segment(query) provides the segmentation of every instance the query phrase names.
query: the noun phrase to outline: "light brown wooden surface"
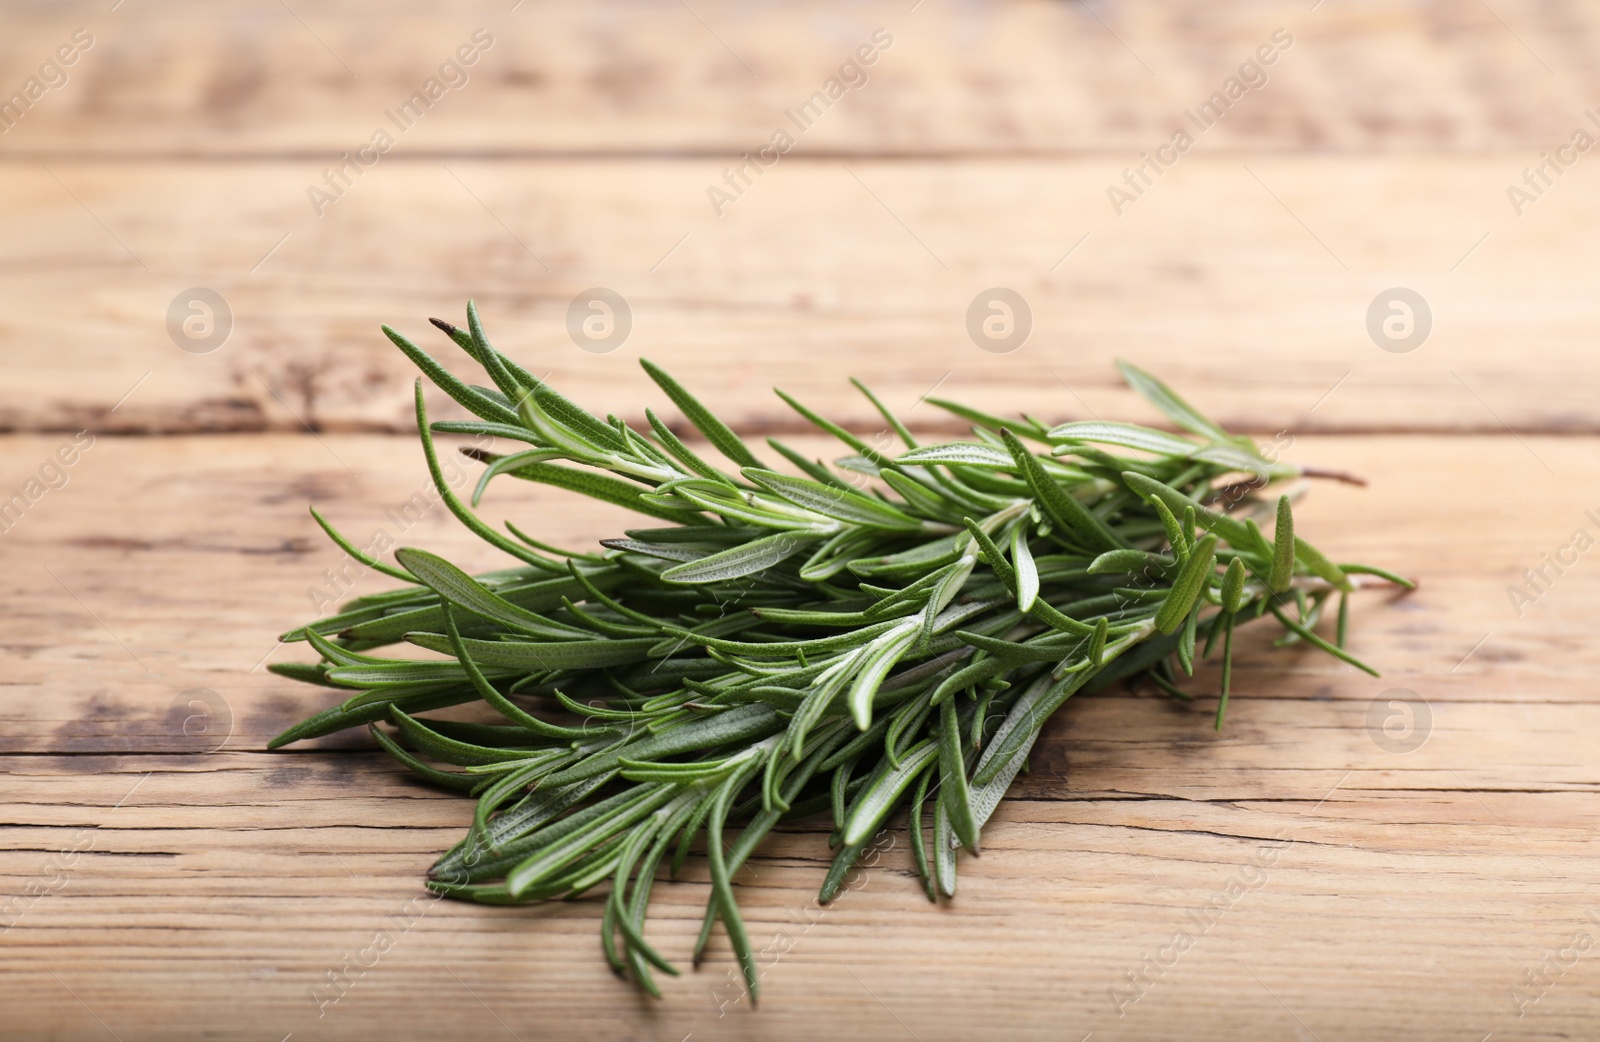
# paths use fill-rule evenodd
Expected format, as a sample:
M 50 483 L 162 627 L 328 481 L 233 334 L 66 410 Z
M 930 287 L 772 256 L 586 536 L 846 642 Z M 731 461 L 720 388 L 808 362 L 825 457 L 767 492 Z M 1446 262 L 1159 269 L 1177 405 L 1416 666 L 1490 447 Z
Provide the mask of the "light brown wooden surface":
M 188 2 L 13 4 L 0 19 L 0 103 L 81 27 L 95 42 L 0 144 L 0 502 L 83 429 L 96 441 L 0 540 L 0 899 L 45 890 L 0 936 L 0 1036 L 23 1039 L 697 1039 L 1585 1039 L 1600 1020 L 1595 651 L 1600 569 L 1588 552 L 1519 616 L 1506 591 L 1583 529 L 1600 538 L 1596 265 L 1600 152 L 1587 153 L 1519 216 L 1505 193 L 1600 104 L 1600 16 L 1583 3 L 1064 3 L 542 4 Z M 1423 578 L 1411 597 L 1363 596 L 1353 621 L 1354 648 L 1385 671 L 1380 681 L 1255 633 L 1244 639 L 1229 726 L 1214 734 L 1209 710 L 1118 692 L 1074 700 L 1052 724 L 946 907 L 929 907 L 911 876 L 904 835 L 825 913 L 810 902 L 826 864 L 821 826 L 797 825 L 772 841 L 739 880 L 752 938 L 770 951 L 760 1012 L 737 1000 L 727 944 L 651 1002 L 605 971 L 595 902 L 500 910 L 426 900 L 420 874 L 468 822 L 467 801 L 417 785 L 358 734 L 266 754 L 265 740 L 327 700 L 262 668 L 303 654 L 273 637 L 308 616 L 338 557 L 304 511 L 313 502 L 356 536 L 381 529 L 481 568 L 501 563 L 436 508 L 402 534 L 390 514 L 427 483 L 409 417 L 412 369 L 377 331 L 387 321 L 444 354 L 427 316 L 456 317 L 476 297 L 495 342 L 590 407 L 633 418 L 659 399 L 635 360 L 662 362 L 747 433 L 799 429 L 766 388 L 777 383 L 866 433 L 878 427 L 843 377 L 863 376 L 920 431 L 957 431 L 920 399 L 931 391 L 1004 412 L 1151 419 L 1115 379 L 1114 357 L 1147 365 L 1230 426 L 1294 436 L 1288 459 L 1359 471 L 1369 489 L 1317 484 L 1303 506 L 1302 529 L 1338 558 L 1375 561 Z M 1295 37 L 1269 79 L 1118 217 L 1106 193 L 1281 26 Z M 318 217 L 306 192 L 482 26 L 495 40 L 453 92 Z M 869 74 L 719 217 L 706 193 L 881 26 L 894 38 Z M 621 513 L 525 486 L 493 491 L 486 509 L 574 546 L 623 526 Z M 1031 339 L 1010 355 L 981 351 L 965 329 L 968 302 L 993 285 L 1022 292 L 1035 314 Z M 564 322 L 573 295 L 598 285 L 623 294 L 636 323 L 622 348 L 595 355 L 574 346 Z M 167 330 L 168 305 L 193 286 L 218 290 L 234 311 L 227 343 L 206 355 L 181 351 Z M 1373 297 L 1397 285 L 1423 294 L 1433 333 L 1412 353 L 1381 351 L 1365 329 Z M 686 957 L 708 886 L 693 863 L 684 882 L 659 887 L 652 937 L 670 958 Z M 1228 908 L 1122 1016 L 1111 993 L 1221 893 Z M 1433 719 L 1420 749 L 1390 753 L 1372 736 L 1397 688 L 1425 701 Z M 387 928 L 397 943 L 320 1017 L 312 988 Z M 1577 933 L 1595 942 L 1563 966 Z
M 407 97 L 480 27 L 494 39 L 465 82 L 427 118 L 422 146 L 438 152 L 704 152 L 735 155 L 769 139 L 778 115 L 803 100 L 880 28 L 892 39 L 863 87 L 814 131 L 816 146 L 850 154 L 1055 153 L 1151 147 L 1151 137 L 1169 138 L 1173 116 L 1208 96 L 1280 28 L 1294 41 L 1237 131 L 1238 141 L 1267 148 L 1361 150 L 1547 148 L 1564 139 L 1600 87 L 1600 34 L 1584 4 L 1503 0 L 1491 6 L 1369 1 L 1314 5 L 1252 0 L 1203 11 L 1173 0 L 1137 5 L 1030 2 L 989 5 L 814 0 L 802 6 L 644 0 L 601 6 L 479 0 L 445 6 L 418 0 L 375 7 L 364 0 L 305 5 L 244 1 L 151 0 L 110 11 L 96 1 L 14 4 L 0 55 L 17 82 L 81 27 L 96 41 L 9 145 L 25 152 L 216 157 L 304 152 L 313 161 L 368 140 L 384 111 Z
M 910 877 L 902 832 L 878 869 L 803 931 L 826 848 L 816 827 L 798 827 L 763 850 L 740 889 L 754 938 L 789 936 L 794 946 L 770 967 L 758 1015 L 733 1005 L 726 946 L 658 1003 L 639 1000 L 599 959 L 593 901 L 518 911 L 422 902 L 428 913 L 321 1019 L 310 989 L 419 895 L 419 873 L 468 821 L 469 803 L 416 785 L 354 734 L 266 754 L 264 740 L 327 699 L 251 666 L 304 654 L 274 647 L 273 633 L 312 614 L 308 592 L 339 559 L 303 513 L 308 498 L 355 534 L 393 525 L 384 513 L 422 486 L 418 451 L 405 439 L 336 435 L 96 440 L 63 489 L 49 493 L 6 535 L 8 624 L 4 742 L 6 839 L 0 874 L 18 891 L 64 846 L 92 841 L 61 887 L 32 906 L 0 944 L 0 985 L 25 1037 L 94 1037 L 99 1016 L 120 1038 L 390 1037 L 427 1031 L 488 1037 L 794 1038 L 826 1026 L 837 1037 L 967 1038 L 987 1025 L 1007 1038 L 1195 1038 L 1318 1038 L 1580 1037 L 1598 1010 L 1588 955 L 1520 1020 L 1509 995 L 1527 969 L 1586 925 L 1596 885 L 1592 619 L 1600 578 L 1585 558 L 1519 620 L 1504 589 L 1586 521 L 1600 473 L 1592 438 L 1300 437 L 1290 457 L 1365 473 L 1371 487 L 1318 486 L 1300 524 L 1333 554 L 1398 564 L 1425 584 L 1407 599 L 1365 595 L 1354 618 L 1354 648 L 1386 671 L 1377 681 L 1318 656 L 1248 641 L 1228 727 L 1214 734 L 1206 701 L 1185 712 L 1151 696 L 1089 696 L 1063 709 L 946 908 L 929 907 Z M 1147 996 L 1119 1017 L 1106 989 L 1173 935 L 1274 837 L 1293 841 Z M 621 519 L 553 491 L 521 487 L 494 494 L 485 515 L 529 520 L 553 538 L 580 545 Z M 1368 712 L 1402 687 L 1430 703 L 1432 733 L 1414 753 L 1387 753 L 1368 733 Z M 706 884 L 694 874 L 660 890 L 659 946 L 676 958 L 689 944 Z M 435 509 L 403 537 L 485 567 L 494 560 Z M 232 728 L 225 745 L 181 736 L 186 707 L 197 696 Z M 6 489 L 61 439 L 8 436 Z M 1476 491 L 1479 474 L 1494 474 L 1501 492 L 1487 508 Z
M 79 27 L 96 41 L 0 142 L 0 330 L 12 352 L 0 429 L 405 430 L 410 370 L 376 331 L 384 321 L 415 333 L 475 295 L 500 342 L 578 395 L 635 415 L 642 398 L 614 372 L 642 353 L 669 364 L 749 429 L 789 422 L 758 389 L 774 383 L 811 393 L 836 366 L 870 380 L 905 408 L 939 379 L 979 404 L 1055 402 L 1062 381 L 1092 408 L 1119 407 L 1108 355 L 1133 355 L 1206 400 L 1228 422 L 1328 430 L 1593 430 L 1596 210 L 1598 160 L 1583 156 L 1519 215 L 1505 194 L 1544 153 L 1569 142 L 1597 100 L 1596 21 L 1583 6 L 1250 3 L 1200 15 L 1176 4 L 808 5 L 802 10 L 660 2 L 599 8 L 398 5 L 376 15 L 355 1 L 304 11 L 280 4 L 21 7 L 0 46 L 17 85 Z M 360 148 L 453 49 L 486 25 L 495 40 L 454 90 L 319 213 L 306 194 L 342 156 Z M 863 86 L 844 95 L 720 216 L 706 195 L 741 154 L 759 150 L 850 53 L 885 25 L 893 38 Z M 588 355 L 569 340 L 564 319 L 574 294 L 597 285 L 621 292 L 634 310 L 634 333 L 614 355 Z M 965 329 L 968 303 L 991 286 L 1010 286 L 1031 302 L 1035 332 L 1013 355 L 978 350 Z M 1421 292 L 1435 316 L 1431 338 L 1411 355 L 1378 351 L 1365 329 L 1368 304 L 1394 285 Z M 198 357 L 176 349 L 165 327 L 169 305 L 192 286 L 221 292 L 234 311 L 227 344 Z M 1281 27 L 1295 40 L 1225 118 L 1202 135 L 1185 119 Z M 1119 217 L 1106 192 L 1183 126 L 1196 145 Z

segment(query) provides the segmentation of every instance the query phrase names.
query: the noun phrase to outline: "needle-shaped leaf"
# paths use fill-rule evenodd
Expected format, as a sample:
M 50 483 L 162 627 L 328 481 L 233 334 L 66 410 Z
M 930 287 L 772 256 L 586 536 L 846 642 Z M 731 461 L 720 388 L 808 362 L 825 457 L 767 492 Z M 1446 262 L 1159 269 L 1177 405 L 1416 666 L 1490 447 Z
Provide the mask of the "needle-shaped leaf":
M 1229 563 L 1224 574 L 1220 594 L 1221 606 L 1224 613 L 1230 615 L 1237 613 L 1243 603 L 1243 593 L 1247 575 L 1247 571 L 1241 559 L 1235 557 Z
M 364 566 L 406 582 L 417 582 L 416 578 L 401 569 L 386 564 L 356 547 L 341 534 L 312 506 L 309 511 L 316 522 L 338 547 Z
M 1113 535 L 1100 520 L 1083 507 L 1070 492 L 1065 490 L 1048 476 L 1036 457 L 1007 429 L 1001 429 L 1001 436 L 1042 510 L 1063 533 L 1094 552 L 1120 548 L 1124 542 Z
M 971 805 L 971 794 L 966 774 L 965 756 L 956 706 L 953 701 L 945 701 L 940 708 L 939 743 L 939 765 L 941 800 L 955 832 L 961 843 L 975 854 L 980 850 L 980 829 Z
M 1315 575 L 1343 591 L 1350 591 L 1354 587 L 1345 572 L 1314 547 L 1301 538 L 1295 537 L 1295 557 Z
M 1124 471 L 1119 475 L 1127 487 L 1147 500 L 1158 499 L 1176 516 L 1186 508 L 1194 508 L 1198 523 L 1218 535 L 1231 546 L 1249 545 L 1248 529 L 1242 522 L 1206 508 L 1183 492 L 1145 475 L 1134 471 Z
M 1275 617 L 1289 630 L 1320 649 L 1354 666 L 1375 677 L 1381 676 L 1379 671 L 1356 657 L 1344 649 L 1328 642 L 1307 627 L 1288 616 L 1274 604 L 1270 609 Z
M 1228 441 L 1231 436 L 1223 429 L 1208 419 L 1159 379 L 1126 361 L 1118 360 L 1117 365 L 1128 384 L 1149 402 L 1154 405 L 1178 426 L 1214 441 Z
M 987 445 L 971 443 L 947 443 L 914 449 L 899 456 L 897 462 L 904 465 L 951 465 L 977 467 L 994 470 L 1014 471 L 1016 466 L 1015 461 L 1009 453 Z
M 667 395 L 691 423 L 697 429 L 727 458 L 742 467 L 763 467 L 762 462 L 754 456 L 734 432 L 667 373 L 647 360 L 641 358 L 640 363 L 651 378 Z
M 1213 574 L 1213 567 L 1218 539 L 1213 533 L 1202 539 L 1190 555 L 1161 604 L 1154 621 L 1156 629 L 1163 633 L 1174 633 L 1191 611 Z
M 1040 588 L 1039 572 L 1028 544 L 1027 525 L 1019 522 L 1012 530 L 1011 557 L 1016 576 L 1016 598 L 1019 611 L 1030 612 L 1037 598 Z
M 1009 419 L 985 412 L 962 404 L 939 398 L 927 398 L 928 404 L 944 410 L 970 422 L 979 428 L 996 431 L 1009 427 L 1022 436 L 1037 441 L 1047 441 L 1047 430 L 1036 422 L 1023 417 Z
M 503 471 L 514 477 L 576 492 L 593 499 L 614 504 L 647 515 L 684 524 L 694 524 L 705 520 L 691 507 L 662 506 L 651 500 L 639 485 L 603 474 L 548 462 L 528 462 Z M 491 464 L 499 459 L 499 455 L 473 450 L 472 457 Z
M 487 588 L 463 571 L 437 555 L 415 548 L 399 548 L 395 554 L 396 558 L 420 581 L 452 603 L 515 631 L 552 640 L 573 640 L 592 639 L 594 634 L 578 628 L 559 624 L 511 603 Z
M 733 486 L 734 482 L 731 478 L 707 462 L 679 439 L 675 433 L 651 410 L 646 408 L 646 418 L 653 431 L 670 454 L 699 476 Z
M 918 744 L 903 759 L 900 765 L 884 774 L 876 783 L 860 794 L 844 829 L 843 842 L 848 846 L 863 844 L 869 840 L 920 774 L 937 756 L 938 750 L 935 742 L 930 739 Z
M 1057 426 L 1048 433 L 1053 442 L 1088 442 L 1105 444 L 1168 456 L 1186 457 L 1198 448 L 1194 443 L 1164 432 L 1137 425 L 1099 421 L 1080 421 Z M 1056 453 L 1070 451 L 1070 447 L 1058 447 Z
M 911 532 L 920 531 L 923 523 L 888 504 L 851 490 L 840 489 L 809 480 L 760 469 L 747 467 L 740 472 L 745 478 L 762 486 L 790 503 L 826 517 L 868 527 Z
M 644 661 L 650 648 L 657 643 L 656 638 L 579 640 L 530 642 L 506 640 L 496 641 L 467 638 L 462 642 L 471 658 L 482 665 L 521 669 L 544 670 L 599 668 Z M 415 632 L 405 635 L 408 642 L 433 651 L 450 653 L 453 649 L 448 636 L 435 633 Z
M 514 426 L 522 426 L 515 410 L 468 385 L 452 374 L 426 352 L 397 331 L 386 325 L 381 328 L 386 336 L 437 386 L 469 411 L 486 420 Z
M 1289 496 L 1279 496 L 1273 542 L 1273 557 L 1267 585 L 1272 592 L 1281 593 L 1288 590 L 1292 582 L 1295 557 L 1295 539 L 1292 512 Z
M 666 569 L 661 574 L 662 580 L 671 583 L 694 584 L 716 583 L 760 573 L 780 563 L 815 542 L 816 538 L 790 532 L 782 532 L 764 537 Z
M 858 728 L 865 730 L 872 724 L 872 700 L 887 674 L 911 646 L 918 636 L 918 630 L 908 623 L 879 637 L 867 649 L 855 667 L 856 673 L 848 698 L 848 705 Z

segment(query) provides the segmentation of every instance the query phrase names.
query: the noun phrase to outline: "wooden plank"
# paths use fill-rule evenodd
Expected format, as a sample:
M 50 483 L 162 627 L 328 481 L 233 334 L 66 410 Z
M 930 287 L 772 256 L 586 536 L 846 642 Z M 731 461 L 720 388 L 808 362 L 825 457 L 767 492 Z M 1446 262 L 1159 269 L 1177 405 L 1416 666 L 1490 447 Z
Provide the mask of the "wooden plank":
M 934 423 L 919 400 L 932 389 L 1005 413 L 1141 415 L 1110 364 L 1123 355 L 1161 374 L 1225 422 L 1252 430 L 1599 431 L 1600 358 L 1590 348 L 1600 309 L 1586 276 L 1600 257 L 1600 193 L 1586 190 L 1600 168 L 1577 167 L 1518 218 L 1503 191 L 1527 157 L 1239 159 L 1195 150 L 1117 217 L 1105 194 L 1126 160 L 798 162 L 779 165 L 716 218 L 704 196 L 720 161 L 385 161 L 316 219 L 304 197 L 315 162 L 1 164 L 0 335 L 11 345 L 0 429 L 153 431 L 411 428 L 412 369 L 377 330 L 388 321 L 440 353 L 453 349 L 423 321 L 432 314 L 457 319 L 473 295 L 497 344 L 589 406 L 636 418 L 659 397 L 633 364 L 642 355 L 663 364 L 746 430 L 796 428 L 765 390 L 776 383 L 865 427 L 876 420 L 843 379 L 857 374 L 918 423 Z M 966 319 L 974 299 L 993 286 L 1015 289 L 1031 305 L 1032 336 L 1011 354 L 981 349 Z M 579 349 L 566 324 L 576 296 L 593 287 L 609 287 L 630 302 L 632 334 L 610 354 Z M 1372 302 L 1396 285 L 1420 292 L 1432 314 L 1429 338 L 1409 354 L 1381 350 L 1367 328 Z M 187 316 L 190 286 L 217 290 L 232 307 L 232 333 L 219 350 L 195 355 L 167 323 Z
M 653 1004 L 603 970 L 593 901 L 510 911 L 419 900 L 418 873 L 467 821 L 466 802 L 412 785 L 354 735 L 267 755 L 264 739 L 326 698 L 250 667 L 274 651 L 271 633 L 311 614 L 307 590 L 339 564 L 302 511 L 311 499 L 357 537 L 379 528 L 486 568 L 494 560 L 432 508 L 401 533 L 390 514 L 423 485 L 418 454 L 409 439 L 334 434 L 96 439 L 1 540 L 9 615 L 0 691 L 4 893 L 45 889 L 0 941 L 0 993 L 13 1034 L 132 1039 L 392 1036 L 422 1032 L 536 1038 L 967 1037 L 998 1029 L 1018 1038 L 1234 1038 L 1312 1033 L 1322 1038 L 1581 1037 L 1600 1011 L 1586 956 L 1531 990 L 1524 975 L 1581 933 L 1594 937 L 1595 831 L 1591 618 L 1600 599 L 1600 573 L 1581 555 L 1518 617 L 1505 590 L 1587 528 L 1600 462 L 1591 437 L 1298 437 L 1291 457 L 1365 473 L 1371 488 L 1316 487 L 1300 513 L 1301 529 L 1337 558 L 1374 560 L 1420 576 L 1423 588 L 1403 600 L 1364 599 L 1353 621 L 1354 648 L 1387 671 L 1380 681 L 1251 637 L 1227 729 L 1211 731 L 1207 698 L 1186 712 L 1154 697 L 1105 694 L 1070 705 L 1052 725 L 948 908 L 930 909 L 910 878 L 903 837 L 831 908 L 815 908 L 824 837 L 800 824 L 767 846 L 740 884 L 752 935 L 769 954 L 762 1011 L 735 1002 L 726 945 Z M 484 513 L 534 518 L 540 534 L 582 546 L 620 519 L 548 489 L 496 489 Z M 1367 722 L 1398 686 L 1416 692 L 1433 714 L 1427 742 L 1408 754 L 1380 748 Z M 661 886 L 653 937 L 672 958 L 688 950 L 707 886 L 695 868 L 682 884 Z M 0 489 L 20 489 L 65 439 L 38 435 L 0 438 Z M 319 1006 L 312 989 L 382 932 L 394 941 L 335 1003 Z M 1184 932 L 1195 942 L 1129 1000 L 1126 977 Z M 181 736 L 196 688 L 226 739 Z M 1512 988 L 1542 996 L 1519 1016 Z
M 1254 0 L 1196 16 L 1177 1 L 1132 6 L 1028 2 L 983 7 L 832 0 L 778 6 L 652 1 L 595 6 L 475 2 L 441 13 L 430 3 L 375 5 L 354 0 L 304 7 L 231 0 L 199 10 L 177 0 L 125 7 L 77 1 L 25 6 L 12 14 L 0 52 L 7 96 L 83 28 L 94 41 L 4 138 L 5 150 L 31 155 L 313 155 L 319 163 L 371 141 L 373 130 L 481 28 L 492 40 L 458 88 L 444 93 L 419 129 L 404 133 L 404 150 L 503 154 L 692 151 L 728 156 L 755 149 L 881 28 L 891 40 L 859 89 L 849 91 L 803 138 L 802 149 L 863 155 L 998 152 L 1139 151 L 1169 140 L 1184 111 L 1199 106 L 1281 29 L 1293 42 L 1227 121 L 1232 146 L 1254 149 L 1382 150 L 1514 148 L 1529 155 L 1565 142 L 1600 88 L 1600 38 L 1594 9 L 1509 0 L 1488 7 L 1371 1 L 1298 7 Z

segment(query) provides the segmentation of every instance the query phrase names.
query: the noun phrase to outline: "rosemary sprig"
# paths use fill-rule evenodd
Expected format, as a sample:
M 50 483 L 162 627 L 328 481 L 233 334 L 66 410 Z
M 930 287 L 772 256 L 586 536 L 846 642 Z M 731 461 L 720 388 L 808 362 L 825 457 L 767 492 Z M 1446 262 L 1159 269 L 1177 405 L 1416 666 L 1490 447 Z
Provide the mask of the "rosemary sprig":
M 348 698 L 274 738 L 272 748 L 366 723 L 379 745 L 425 780 L 476 798 L 472 827 L 429 871 L 427 886 L 448 896 L 496 904 L 576 896 L 609 881 L 601 928 L 609 964 L 655 994 L 654 972 L 679 972 L 644 936 L 651 890 L 663 861 L 676 876 L 702 833 L 713 887 L 694 957 L 722 922 L 755 999 L 759 980 L 731 878 L 779 822 L 807 814 L 832 814 L 836 855 L 819 897 L 830 900 L 873 837 L 900 807 L 911 809 L 914 860 L 930 899 L 955 895 L 958 848 L 977 854 L 984 827 L 1052 713 L 1075 693 L 1142 678 L 1183 700 L 1182 680 L 1222 636 L 1219 729 L 1229 700 L 1234 627 L 1270 613 L 1298 640 L 1373 672 L 1344 648 L 1351 590 L 1411 583 L 1377 567 L 1336 565 L 1296 534 L 1288 495 L 1270 505 L 1257 494 L 1267 484 L 1312 473 L 1265 457 L 1251 439 L 1229 435 L 1149 374 L 1122 363 L 1124 377 L 1186 435 L 1122 423 L 1009 421 L 949 402 L 933 403 L 973 423 L 971 440 L 923 446 L 862 384 L 856 384 L 906 445 L 898 454 L 883 453 L 784 394 L 783 400 L 849 451 L 831 467 L 770 443 L 803 477 L 772 470 L 728 427 L 665 372 L 645 361 L 645 370 L 726 463 L 707 460 L 651 412 L 648 431 L 588 413 L 492 347 L 470 303 L 466 330 L 433 320 L 488 375 L 493 387 L 468 385 L 395 330 L 384 331 L 435 384 L 479 419 L 429 423 L 419 379 L 415 407 L 425 457 L 444 503 L 471 531 L 515 559 L 511 567 L 476 577 L 421 549 L 397 550 L 395 567 L 361 558 L 409 586 L 355 600 L 282 638 L 311 643 L 319 662 L 273 666 L 279 674 L 348 691 Z M 500 475 L 549 484 L 633 509 L 657 522 L 601 542 L 603 553 L 559 552 L 508 523 L 504 535 L 473 513 L 486 487 Z M 509 454 L 463 450 L 487 466 L 468 506 L 445 483 L 434 434 L 486 434 L 529 446 Z M 469 724 L 421 714 L 477 700 L 504 722 Z M 1327 598 L 1339 595 L 1337 638 L 1331 643 L 1313 631 Z M 422 661 L 367 653 L 403 641 L 444 656 Z M 312 511 L 342 549 L 361 553 Z M 1270 540 L 1256 522 L 1273 517 Z

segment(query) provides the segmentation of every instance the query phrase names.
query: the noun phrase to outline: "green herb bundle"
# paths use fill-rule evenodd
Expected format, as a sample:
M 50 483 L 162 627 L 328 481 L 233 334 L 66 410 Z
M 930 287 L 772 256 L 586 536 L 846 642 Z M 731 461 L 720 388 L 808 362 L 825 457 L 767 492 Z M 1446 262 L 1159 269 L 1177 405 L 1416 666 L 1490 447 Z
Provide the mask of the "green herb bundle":
M 651 410 L 646 431 L 587 412 L 490 346 L 470 303 L 466 330 L 434 321 L 488 375 L 493 387 L 467 385 L 397 331 L 384 331 L 430 380 L 479 419 L 428 423 L 420 379 L 415 404 L 424 454 L 444 505 L 515 564 L 477 577 L 422 549 L 398 549 L 394 566 L 368 556 L 315 515 L 342 550 L 407 586 L 358 599 L 282 638 L 311 643 L 319 663 L 274 665 L 277 674 L 349 691 L 348 699 L 277 736 L 272 747 L 366 723 L 378 744 L 425 780 L 476 798 L 472 827 L 431 869 L 427 886 L 448 896 L 498 904 L 577 896 L 607 882 L 601 938 L 610 964 L 656 994 L 653 971 L 678 972 L 644 937 L 646 910 L 663 861 L 674 876 L 703 837 L 712 886 L 695 960 L 720 919 L 755 997 L 758 973 L 730 880 L 782 820 L 831 814 L 836 855 L 819 894 L 828 901 L 890 815 L 907 807 L 912 854 L 930 900 L 955 894 L 958 849 L 978 853 L 982 831 L 1052 713 L 1075 693 L 1140 678 L 1178 699 L 1196 661 L 1221 645 L 1219 728 L 1227 705 L 1235 626 L 1270 614 L 1287 630 L 1281 642 L 1304 642 L 1373 673 L 1344 649 L 1349 594 L 1362 585 L 1410 583 L 1378 567 L 1333 563 L 1295 532 L 1289 497 L 1261 498 L 1267 484 L 1305 473 L 1216 426 L 1149 374 L 1123 364 L 1124 377 L 1187 435 L 1119 423 L 1006 420 L 949 402 L 929 402 L 973 424 L 970 440 L 924 446 L 864 385 L 856 384 L 904 446 L 886 453 L 781 393 L 782 399 L 847 453 L 830 466 L 768 439 L 794 473 L 774 469 L 666 373 L 645 361 L 646 371 L 721 460 L 688 444 Z M 509 523 L 499 532 L 472 511 L 495 476 L 542 482 L 623 506 L 655 520 L 587 553 L 557 550 Z M 486 465 L 469 505 L 455 495 L 441 470 L 434 434 L 486 436 L 527 447 L 504 453 L 463 450 Z M 481 699 L 498 714 L 498 723 L 471 723 L 420 714 Z M 369 654 L 401 640 L 445 657 L 423 660 Z M 1315 631 L 1336 596 L 1336 638 Z

